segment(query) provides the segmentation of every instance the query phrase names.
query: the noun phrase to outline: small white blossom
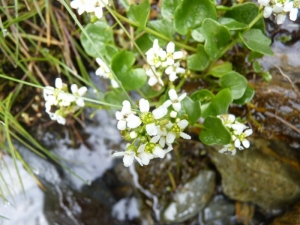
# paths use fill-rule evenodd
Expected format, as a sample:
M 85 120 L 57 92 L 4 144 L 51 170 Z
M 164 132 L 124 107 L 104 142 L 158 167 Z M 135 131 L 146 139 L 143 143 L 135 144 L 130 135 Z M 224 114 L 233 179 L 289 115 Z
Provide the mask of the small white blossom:
M 234 146 L 239 149 L 242 150 L 245 148 L 249 148 L 250 146 L 250 141 L 245 138 L 249 136 L 253 133 L 252 129 L 248 129 L 240 133 L 236 132 L 234 133 L 236 134 L 232 135 L 232 141 L 234 142 Z
M 169 80 L 173 82 L 175 80 L 178 78 L 177 74 L 183 74 L 187 71 L 183 68 L 181 68 L 179 62 L 176 63 L 167 67 L 165 71 L 166 74 L 169 75 Z
M 119 88 L 119 84 L 117 82 L 114 78 L 109 68 L 102 59 L 98 58 L 96 58 L 96 61 L 100 67 L 95 71 L 95 74 L 106 79 L 110 79 L 111 83 L 111 85 L 115 88 Z
M 159 45 L 158 43 L 158 39 L 155 39 L 153 43 L 153 47 L 148 50 L 145 54 L 146 55 L 148 64 L 156 67 L 160 67 L 165 60 L 166 60 L 167 54 Z
M 152 136 L 157 134 L 157 131 L 153 114 L 150 111 L 149 113 L 150 106 L 149 101 L 142 98 L 139 102 L 139 107 L 142 114 L 141 113 L 141 118 L 143 123 L 146 124 L 146 130 L 148 134 L 148 135 Z
M 235 146 L 231 144 L 229 144 L 225 145 L 221 150 L 218 151 L 221 153 L 228 153 L 232 155 L 235 155 L 236 154 L 236 150 Z
M 170 100 L 169 104 L 172 104 L 173 109 L 178 112 L 179 110 L 180 112 L 181 106 L 181 101 L 186 97 L 186 93 L 182 94 L 183 95 L 178 96 L 175 90 L 176 89 L 170 89 L 168 93 L 171 101 Z
M 103 15 L 103 7 L 108 4 L 108 0 L 73 0 L 70 4 L 71 7 L 78 10 L 78 14 L 80 15 L 84 12 L 90 13 L 94 13 L 96 17 L 100 19 Z
M 172 66 L 174 63 L 176 59 L 180 59 L 183 58 L 183 52 L 181 51 L 175 51 L 175 44 L 173 42 L 169 42 L 167 46 L 166 47 L 166 61 L 162 63 L 163 68 L 164 67 L 168 66 Z
M 149 67 L 151 68 L 146 69 L 146 74 L 149 78 L 148 82 L 149 86 L 153 86 L 158 83 L 163 86 L 164 86 L 164 84 L 161 78 L 162 74 L 156 71 L 156 68 L 153 66 Z
M 84 107 L 85 104 L 83 99 L 80 97 L 84 96 L 87 91 L 87 87 L 83 86 L 78 89 L 78 86 L 76 84 L 72 84 L 71 87 L 71 91 L 73 95 L 78 96 L 77 98 L 76 96 L 76 102 L 77 106 L 82 107 Z
M 187 134 L 182 131 L 188 126 L 188 121 L 184 119 L 174 124 L 170 122 L 165 126 L 169 129 L 169 130 L 167 134 L 166 141 L 167 143 L 172 144 L 174 142 L 175 138 L 180 136 L 181 137 L 185 139 L 191 139 L 191 137 Z
M 124 102 L 123 100 L 123 106 L 121 111 L 117 111 L 115 115 L 117 120 L 119 120 L 117 126 L 118 129 L 120 130 L 124 130 L 128 127 L 129 128 L 134 128 L 138 127 L 141 123 L 142 122 L 140 118 L 138 116 L 134 115 L 132 111 L 131 110 L 131 106 L 129 101 L 125 100 Z
M 123 162 L 125 167 L 129 167 L 133 162 L 134 159 L 136 159 L 142 167 L 143 165 L 142 161 L 133 150 L 129 149 L 130 144 L 127 144 L 126 149 L 126 151 L 122 152 L 115 152 L 111 155 L 116 156 L 123 156 Z

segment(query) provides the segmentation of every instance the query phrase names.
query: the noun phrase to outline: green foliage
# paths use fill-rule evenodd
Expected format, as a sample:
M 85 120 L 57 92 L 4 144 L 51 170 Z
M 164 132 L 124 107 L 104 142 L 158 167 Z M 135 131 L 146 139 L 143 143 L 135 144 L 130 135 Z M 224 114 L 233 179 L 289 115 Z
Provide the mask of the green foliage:
M 240 37 L 244 44 L 251 50 L 262 54 L 269 55 L 273 55 L 273 52 L 270 47 L 271 41 L 268 37 L 265 36 L 261 30 L 257 29 L 249 29 L 243 36 L 240 32 Z
M 196 123 L 200 117 L 201 115 L 201 105 L 200 101 L 191 99 L 192 98 L 186 97 L 181 101 L 182 108 L 180 112 L 178 112 L 182 115 L 185 114 L 189 117 L 187 119 L 190 125 L 192 125 Z
M 149 27 L 150 27 L 167 37 L 170 38 L 171 41 L 173 37 L 175 32 L 173 25 L 173 23 L 169 20 L 164 19 L 162 20 L 153 20 L 148 22 Z
M 206 19 L 206 18 L 210 18 L 214 20 L 218 19 L 217 18 L 216 10 L 214 4 L 209 0 L 182 0 L 178 7 L 176 9 L 174 13 L 174 25 L 175 29 L 178 33 L 183 35 L 187 34 L 190 29 L 193 29 L 201 25 L 202 21 Z
M 188 55 L 187 62 L 187 68 L 191 70 L 198 71 L 203 71 L 208 66 L 210 61 L 209 58 L 209 57 L 204 49 L 204 46 L 200 44 L 197 47 L 197 53 L 193 54 L 189 56 Z
M 163 87 L 158 91 L 152 89 L 151 86 L 149 86 L 146 82 L 143 87 L 141 89 L 142 93 L 146 96 L 144 97 L 153 98 L 159 96 L 163 93 L 165 92 L 165 87 Z
M 113 89 L 105 93 L 104 98 L 105 102 L 109 103 L 113 105 L 119 105 L 121 106 L 123 101 L 126 100 L 126 97 L 123 92 L 119 89 Z
M 107 48 L 105 47 L 109 44 L 114 44 L 113 33 L 108 24 L 102 21 L 98 21 L 95 23 L 91 23 L 87 25 L 84 29 L 88 33 L 90 37 L 93 42 L 93 45 L 87 38 L 84 33 L 81 33 L 80 40 L 81 38 L 81 43 L 83 47 L 87 54 L 95 58 L 99 56 L 97 52 L 97 49 L 104 57 L 107 53 Z
M 205 36 L 205 41 L 204 48 L 207 53 L 212 60 L 214 60 L 218 58 L 220 54 L 220 52 L 230 41 L 231 40 L 231 36 L 228 29 L 224 26 L 219 24 L 218 22 L 208 18 L 204 20 L 201 28 L 204 38 Z
M 230 133 L 219 118 L 210 116 L 205 119 L 205 120 L 203 124 L 205 128 L 205 129 L 200 132 L 199 138 L 204 144 L 209 145 L 217 144 L 220 145 L 224 145 L 229 143 L 231 139 L 231 135 Z
M 245 23 L 239 22 L 231 18 L 230 18 L 223 17 L 219 18 L 218 22 L 226 27 L 229 30 L 233 30 L 231 31 L 238 30 L 242 30 L 247 28 L 247 24 Z
M 191 99 L 195 100 L 194 101 L 198 100 L 204 105 L 205 103 L 209 103 L 214 97 L 214 94 L 208 90 L 207 89 L 203 89 L 201 90 L 195 91 L 195 92 L 191 94 Z
M 220 78 L 220 86 L 223 88 L 229 88 L 233 99 L 238 99 L 242 97 L 247 87 L 247 81 L 245 77 L 236 72 L 232 71 L 233 72 L 230 72 Z
M 144 0 L 141 4 L 137 5 L 131 4 L 129 9 L 127 12 L 127 14 L 128 18 L 137 23 L 140 30 L 144 29 L 148 19 L 150 11 L 150 4 L 149 0 Z
M 219 77 L 219 78 L 225 75 L 225 74 L 230 72 L 231 70 L 232 72 L 232 64 L 229 62 L 225 62 L 221 64 L 217 64 L 211 67 L 207 73 L 207 74 L 211 75 L 215 77 Z
M 161 6 L 161 13 L 163 18 L 168 19 L 173 19 L 174 12 L 178 5 L 179 5 L 180 1 L 181 0 L 163 0 Z
M 113 71 L 124 87 L 125 89 L 130 90 L 134 90 L 138 89 L 142 87 L 146 81 L 147 77 L 144 70 L 144 69 L 137 68 L 139 69 L 133 69 L 132 66 L 133 66 L 135 61 L 135 57 L 133 53 L 123 50 L 118 53 L 113 57 L 111 66 Z
M 207 118 L 205 117 L 211 116 L 215 116 L 227 113 L 229 105 L 231 104 L 233 100 L 231 92 L 229 88 L 228 88 L 220 90 L 217 95 L 213 97 L 211 101 L 209 103 L 203 104 L 201 105 L 202 117 Z
M 243 95 L 240 99 L 237 99 L 233 101 L 236 104 L 240 104 L 242 105 L 247 103 L 251 101 L 254 96 L 255 92 L 254 88 L 253 88 L 249 86 L 248 85 Z

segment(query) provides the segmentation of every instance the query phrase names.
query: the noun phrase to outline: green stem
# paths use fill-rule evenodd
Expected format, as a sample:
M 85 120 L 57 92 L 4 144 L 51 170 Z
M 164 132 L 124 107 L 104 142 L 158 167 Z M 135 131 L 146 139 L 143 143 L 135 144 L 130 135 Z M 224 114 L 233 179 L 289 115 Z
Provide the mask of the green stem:
M 148 27 L 145 27 L 144 30 L 145 31 L 148 33 L 153 34 L 155 36 L 167 41 L 171 41 L 177 46 L 193 52 L 197 52 L 197 49 L 195 48 L 182 43 L 171 40 L 169 37 L 165 36 L 158 32 Z M 127 18 L 116 12 L 111 10 L 111 13 L 118 18 L 123 21 L 133 26 L 138 27 L 139 27 L 139 24 Z

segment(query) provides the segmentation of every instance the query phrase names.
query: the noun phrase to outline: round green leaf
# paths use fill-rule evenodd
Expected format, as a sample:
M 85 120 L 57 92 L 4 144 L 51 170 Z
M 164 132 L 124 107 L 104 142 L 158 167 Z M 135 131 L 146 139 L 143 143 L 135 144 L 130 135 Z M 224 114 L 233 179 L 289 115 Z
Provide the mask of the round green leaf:
M 231 71 L 232 71 L 232 64 L 229 62 L 225 62 L 221 64 L 217 64 L 211 67 L 207 73 L 208 74 L 209 74 L 215 77 L 221 77 L 225 75 L 227 73 Z
M 228 30 L 242 30 L 246 28 L 247 28 L 247 24 L 239 22 L 231 18 L 220 17 L 218 21 L 220 21 L 218 22 L 228 28 Z
M 142 87 L 146 81 L 147 79 L 146 73 L 145 73 L 144 69 L 133 69 L 132 67 L 135 61 L 134 53 L 123 50 L 115 55 L 112 60 L 112 69 L 117 77 L 124 87 L 125 89 L 130 90 L 135 90 Z
M 233 71 L 228 73 L 227 74 L 220 78 L 220 86 L 223 88 L 229 88 L 231 91 L 233 100 L 234 99 L 238 99 L 242 97 L 247 87 L 247 81 L 245 77 L 236 72 Z
M 203 45 L 199 44 L 197 47 L 197 53 L 194 54 L 187 57 L 187 68 L 191 70 L 198 71 L 202 71 L 206 69 L 210 62 L 209 57 L 205 51 Z
M 203 34 L 205 38 L 205 41 L 204 48 L 207 53 L 212 60 L 214 60 L 218 58 L 221 50 L 230 42 L 231 38 L 231 36 L 229 30 L 224 26 L 219 24 L 218 22 L 208 18 L 204 20 L 201 28 Z
M 174 13 L 174 26 L 176 31 L 182 35 L 188 34 L 187 33 L 189 29 L 193 29 L 201 25 L 202 21 L 207 18 L 210 18 L 216 20 L 217 16 L 216 10 L 214 4 L 209 0 L 182 0 L 180 4 L 176 9 Z
M 148 26 L 151 28 L 152 28 L 165 36 L 171 39 L 173 39 L 174 34 L 175 32 L 172 21 L 164 19 L 162 20 L 153 20 L 148 22 Z
M 111 104 L 116 105 L 122 106 L 122 103 L 125 99 L 126 101 L 126 98 L 123 92 L 118 89 L 113 89 L 110 91 L 106 92 L 104 97 L 105 101 L 106 102 Z
M 200 117 L 201 115 L 201 106 L 200 101 L 197 100 L 195 101 L 188 97 L 185 97 L 181 102 L 182 108 L 179 113 L 181 115 L 185 114 L 188 115 L 188 121 L 190 125 L 192 125 L 196 123 Z
M 206 89 L 202 89 L 202 90 L 195 91 L 195 92 L 191 94 L 191 100 L 192 98 L 195 102 L 197 100 L 201 102 L 201 104 L 204 104 L 210 102 L 214 97 L 213 93 Z
M 243 96 L 239 99 L 234 100 L 235 105 L 236 104 L 240 104 L 242 105 L 247 103 L 251 101 L 255 93 L 255 91 L 252 87 L 248 86 L 247 86 L 246 90 Z
M 201 107 L 202 113 L 202 117 L 207 118 L 205 117 L 211 116 L 215 116 L 223 114 L 226 114 L 228 110 L 228 108 L 232 102 L 233 101 L 232 96 L 230 89 L 226 88 L 227 89 L 223 89 L 220 91 L 218 93 L 214 98 L 212 98 L 211 102 L 206 105 L 204 106 L 206 107 Z
M 249 25 L 255 18 L 258 14 L 259 12 L 259 8 L 256 3 L 246 2 L 248 3 L 238 4 L 236 5 L 231 8 L 231 10 L 227 11 L 224 16 L 224 17 L 231 18 L 241 23 L 243 23 Z M 265 30 L 264 19 L 262 18 L 260 18 L 253 26 L 252 28 L 256 28 L 261 30 L 263 31 Z
M 264 35 L 262 31 L 258 29 L 249 29 L 243 36 L 240 32 L 239 35 L 241 39 L 248 48 L 253 51 L 267 55 L 273 55 L 273 52 L 270 47 L 271 41 L 268 37 Z
M 178 5 L 179 5 L 180 1 L 181 0 L 163 0 L 161 6 L 161 13 L 163 18 L 168 19 L 173 19 L 174 12 Z
M 85 35 L 83 31 L 80 37 L 81 43 L 86 53 L 95 58 L 100 57 L 97 52 L 97 49 L 103 56 L 107 53 L 106 48 L 106 44 L 113 44 L 114 42 L 113 37 L 113 33 L 112 29 L 108 29 L 111 28 L 105 22 L 101 21 L 97 21 L 96 23 L 91 23 L 87 25 L 84 29 L 89 35 L 94 45 L 92 45 Z
M 217 144 L 220 145 L 224 145 L 229 144 L 231 139 L 231 135 L 227 128 L 223 125 L 223 124 L 220 118 L 210 116 L 206 118 L 203 124 L 205 128 L 205 129 L 200 132 L 199 138 L 204 144 L 209 145 Z
M 149 16 L 150 10 L 150 4 L 149 0 L 144 0 L 141 4 L 137 5 L 131 4 L 129 9 L 127 13 L 128 18 L 133 21 L 137 23 L 138 23 L 138 25 L 139 29 L 143 29 L 145 26 L 147 22 Z

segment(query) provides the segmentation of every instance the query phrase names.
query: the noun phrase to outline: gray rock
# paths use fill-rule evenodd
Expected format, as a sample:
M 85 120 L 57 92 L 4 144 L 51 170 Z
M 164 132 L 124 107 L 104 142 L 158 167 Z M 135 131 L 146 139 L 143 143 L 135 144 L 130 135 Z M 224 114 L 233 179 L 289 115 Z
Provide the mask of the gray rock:
M 300 176 L 299 171 L 300 167 L 299 160 L 299 155 L 296 150 L 279 141 L 268 141 L 260 139 L 252 139 L 250 149 L 240 151 L 234 156 L 223 154 L 221 154 L 214 150 L 210 151 L 212 159 L 222 177 L 222 185 L 224 193 L 231 198 L 241 201 L 249 201 L 258 205 L 266 209 L 271 209 L 282 208 L 292 204 L 300 199 Z
M 173 200 L 166 208 L 163 213 L 162 219 L 167 222 L 178 223 L 188 219 L 194 216 L 201 211 L 210 199 L 214 191 L 215 185 L 215 172 L 206 170 L 201 170 L 199 175 L 187 183 L 174 194 Z

